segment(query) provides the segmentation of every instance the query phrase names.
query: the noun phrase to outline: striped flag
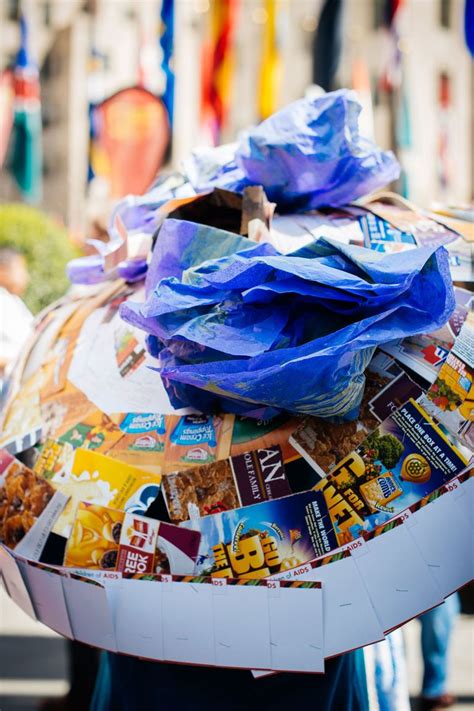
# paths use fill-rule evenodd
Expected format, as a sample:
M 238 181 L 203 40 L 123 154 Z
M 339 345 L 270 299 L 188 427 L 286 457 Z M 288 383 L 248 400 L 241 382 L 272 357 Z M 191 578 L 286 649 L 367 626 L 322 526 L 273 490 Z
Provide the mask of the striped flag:
M 9 168 L 24 198 L 29 202 L 35 203 L 41 201 L 42 191 L 42 130 L 39 74 L 37 66 L 32 62 L 29 51 L 29 36 L 26 18 L 21 17 L 21 42 L 13 74 L 14 98 L 14 119 L 8 161 Z
M 234 65 L 234 57 L 233 44 L 238 10 L 239 0 L 228 0 L 224 3 L 219 0 L 211 0 L 208 37 L 203 46 L 202 54 L 201 105 L 201 122 L 204 132 L 210 135 L 211 140 L 216 145 L 219 141 L 221 132 L 227 120 L 230 103 Z
M 11 70 L 4 70 L 0 75 L 0 168 L 5 158 L 10 138 L 13 122 L 14 93 L 13 82 L 13 76 Z
M 160 45 L 162 52 L 161 68 L 166 78 L 165 86 L 162 98 L 168 112 L 170 125 L 172 128 L 173 120 L 174 92 L 174 83 L 175 79 L 172 67 L 172 60 L 174 49 L 174 0 L 162 0 L 161 15 L 161 26 Z
M 279 0 L 265 0 L 265 22 L 263 30 L 263 54 L 260 75 L 258 105 L 259 115 L 262 120 L 268 117 L 276 111 L 278 107 L 279 92 L 282 72 L 282 65 L 280 53 L 278 31 L 278 12 L 280 8 L 280 4 Z

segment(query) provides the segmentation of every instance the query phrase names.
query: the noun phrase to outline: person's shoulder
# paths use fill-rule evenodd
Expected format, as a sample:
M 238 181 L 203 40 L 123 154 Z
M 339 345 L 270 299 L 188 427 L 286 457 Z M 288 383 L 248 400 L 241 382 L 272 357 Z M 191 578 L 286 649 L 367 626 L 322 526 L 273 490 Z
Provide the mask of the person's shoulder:
M 13 294 L 3 287 L 0 287 L 0 308 L 12 315 L 23 320 L 32 320 L 33 316 L 21 298 Z
M 11 302 L 11 298 L 12 296 L 8 290 L 1 286 L 0 287 L 0 308 L 5 309 L 3 308 L 8 308 L 8 306 Z

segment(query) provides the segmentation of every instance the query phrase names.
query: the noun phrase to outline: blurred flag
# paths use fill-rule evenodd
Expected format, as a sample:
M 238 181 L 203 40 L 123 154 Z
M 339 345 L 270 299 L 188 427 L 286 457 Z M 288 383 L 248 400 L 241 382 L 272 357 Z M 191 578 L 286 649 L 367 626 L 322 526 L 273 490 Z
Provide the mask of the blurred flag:
M 278 0 L 265 0 L 264 11 L 265 9 L 265 21 L 263 29 L 263 53 L 260 73 L 259 92 L 259 100 L 258 105 L 260 118 L 263 120 L 272 114 L 277 111 L 282 71 L 282 62 L 280 54 L 278 31 L 278 15 L 281 10 L 281 2 Z
M 405 3 L 405 0 L 385 0 L 383 8 L 383 16 L 384 23 L 387 28 L 391 28 L 393 24 L 397 14 Z
M 358 99 L 362 107 L 362 110 L 359 119 L 359 132 L 364 136 L 374 141 L 374 122 L 372 98 L 369 71 L 366 61 L 360 57 L 356 57 L 353 62 L 351 69 L 352 87 L 357 93 Z
M 402 59 L 399 42 L 400 39 L 398 27 L 398 21 L 406 0 L 385 0 L 384 7 L 384 24 L 389 33 L 390 42 L 391 44 L 389 61 L 384 68 L 379 81 L 379 88 L 383 91 L 389 93 L 400 87 L 402 78 Z
M 92 109 L 93 136 L 92 141 L 91 160 L 93 173 L 109 181 L 111 197 L 118 198 L 130 194 L 143 194 L 151 184 L 162 166 L 170 135 L 168 113 L 162 100 L 142 87 L 131 87 L 118 92 Z
M 398 110 L 396 130 L 397 142 L 398 147 L 404 150 L 412 148 L 412 133 L 410 112 L 409 107 L 408 93 L 404 80 L 402 87 L 398 104 Z
M 13 75 L 10 70 L 5 70 L 0 75 L 0 169 L 3 164 L 9 141 L 13 124 L 14 110 L 14 94 Z
M 235 32 L 239 0 L 228 0 L 224 3 L 220 0 L 211 0 L 209 16 L 209 27 L 208 36 L 203 45 L 201 68 L 201 124 L 204 132 L 214 145 L 219 142 L 221 131 L 227 119 L 230 102 L 235 56 L 234 58 L 233 41 Z
M 442 195 L 444 196 L 450 184 L 449 128 L 451 107 L 451 81 L 450 77 L 446 72 L 442 72 L 439 77 L 438 94 L 438 118 L 439 122 L 438 151 L 437 161 L 438 167 L 438 180 Z
M 162 95 L 162 99 L 168 112 L 170 125 L 172 128 L 173 120 L 174 94 L 174 73 L 172 69 L 172 60 L 174 49 L 174 0 L 162 0 L 161 15 L 161 28 L 160 45 L 162 52 L 161 68 L 165 76 L 166 80 L 164 91 Z
M 32 62 L 29 51 L 29 46 L 28 28 L 26 19 L 23 15 L 20 22 L 21 42 L 13 73 L 14 101 L 14 115 L 11 141 L 8 158 L 9 168 L 25 200 L 32 203 L 37 202 L 41 199 L 42 191 L 42 134 L 40 92 L 39 74 L 37 66 Z
M 466 44 L 472 56 L 474 57 L 474 0 L 465 0 L 464 24 Z
M 398 190 L 403 197 L 410 198 L 410 187 L 409 176 L 406 167 L 406 154 L 412 147 L 412 134 L 410 108 L 407 88 L 405 79 L 403 80 L 400 88 L 396 110 L 397 111 L 395 128 L 396 138 L 396 145 L 401 168 L 398 184 Z
M 100 160 L 100 156 L 95 155 L 96 151 L 100 151 L 95 133 L 94 112 L 97 104 L 104 100 L 105 96 L 105 70 L 108 60 L 107 56 L 99 51 L 96 47 L 94 41 L 94 24 L 92 24 L 92 34 L 88 60 L 87 63 L 87 84 L 89 131 L 88 172 L 87 180 L 90 182 L 94 179 L 95 175 L 93 167 Z
M 318 85 L 327 91 L 335 89 L 334 82 L 341 58 L 343 31 L 342 25 L 343 15 L 343 0 L 325 0 L 320 16 L 314 39 L 313 50 L 313 83 Z

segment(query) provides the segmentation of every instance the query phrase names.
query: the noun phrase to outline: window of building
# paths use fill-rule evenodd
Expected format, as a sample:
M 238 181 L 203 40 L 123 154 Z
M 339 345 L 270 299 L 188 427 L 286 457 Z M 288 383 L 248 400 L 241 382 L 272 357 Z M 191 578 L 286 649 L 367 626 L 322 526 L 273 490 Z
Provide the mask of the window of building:
M 386 26 L 386 5 L 385 0 L 373 0 L 373 25 L 374 29 L 378 29 Z
M 20 11 L 19 4 L 19 0 L 7 0 L 7 15 L 8 19 L 12 21 L 16 21 L 19 19 Z
M 51 22 L 51 4 L 49 0 L 44 0 L 42 8 L 43 14 L 43 18 L 44 24 L 48 27 L 50 26 Z
M 451 26 L 451 4 L 452 6 L 451 0 L 439 0 L 439 19 L 441 27 L 449 29 Z

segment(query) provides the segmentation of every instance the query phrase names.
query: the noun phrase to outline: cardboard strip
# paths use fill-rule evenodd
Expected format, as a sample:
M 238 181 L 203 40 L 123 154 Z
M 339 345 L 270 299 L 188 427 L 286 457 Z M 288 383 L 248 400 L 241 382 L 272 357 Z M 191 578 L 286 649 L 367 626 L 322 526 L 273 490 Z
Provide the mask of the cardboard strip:
M 268 601 L 268 591 L 266 587 L 252 585 L 253 581 L 246 581 L 250 584 L 229 584 L 229 580 L 217 578 L 214 584 L 213 606 L 216 659 L 217 666 L 268 669 L 272 668 L 270 641 L 270 625 Z
M 437 498 L 423 506 L 414 505 L 411 510 L 412 514 L 405 524 L 410 535 L 430 569 L 444 598 L 474 579 L 474 547 L 471 530 L 466 512 L 464 495 L 459 496 L 461 487 L 453 482 L 450 488 L 442 487 Z
M 162 625 L 162 615 L 161 602 L 163 585 L 155 581 L 128 579 L 123 579 L 118 591 L 114 619 L 114 627 L 118 652 L 124 653 L 155 660 L 164 660 Z
M 213 618 L 213 609 L 214 599 L 212 593 L 212 585 L 208 583 L 197 583 L 181 581 L 174 579 L 160 584 L 163 589 L 162 598 L 163 639 L 165 660 L 197 664 L 202 663 L 216 665 L 216 651 L 214 639 Z M 228 607 L 227 614 L 232 614 Z
M 319 587 L 305 588 L 308 583 L 301 582 L 301 588 L 289 587 L 284 586 L 292 584 L 287 581 L 268 581 L 269 593 L 270 640 L 271 654 L 271 666 L 273 670 L 285 671 L 289 670 L 319 673 L 324 673 L 323 597 L 320 584 L 316 583 Z M 319 594 L 315 594 L 315 590 L 319 590 Z
M 315 560 L 288 572 L 285 577 L 300 580 L 316 580 L 322 582 L 324 607 L 323 621 L 324 633 L 324 657 L 329 658 L 384 639 L 383 629 L 379 621 L 353 558 L 347 551 Z
M 60 572 L 43 566 L 18 559 L 17 562 L 30 595 L 34 602 L 38 620 L 56 632 L 70 639 L 74 637 L 71 626 L 65 600 Z
M 97 582 L 73 575 L 61 578 L 69 617 L 75 640 L 113 652 L 117 651 L 113 622 L 112 612 L 105 587 Z
M 0 573 L 6 588 L 7 593 L 24 612 L 36 622 L 37 617 L 32 599 L 18 567 L 17 563 L 12 553 L 2 546 L 0 546 Z
M 351 555 L 354 559 L 360 574 L 364 582 L 384 632 L 388 632 L 440 603 L 443 598 L 432 574 L 402 521 L 399 520 L 386 525 L 382 530 L 374 531 L 361 547 L 351 551 Z

